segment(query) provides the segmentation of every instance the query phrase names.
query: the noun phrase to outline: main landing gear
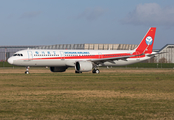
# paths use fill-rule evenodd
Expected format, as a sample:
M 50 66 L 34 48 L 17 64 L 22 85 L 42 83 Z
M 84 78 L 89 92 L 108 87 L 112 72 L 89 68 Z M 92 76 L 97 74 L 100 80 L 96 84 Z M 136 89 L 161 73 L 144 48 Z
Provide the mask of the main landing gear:
M 100 72 L 100 70 L 99 69 L 95 69 L 95 67 L 92 71 L 92 73 L 94 73 L 99 74 Z M 75 73 L 81 73 L 83 72 L 77 71 L 75 69 Z
M 92 73 L 96 73 L 99 74 L 100 72 L 100 70 L 99 69 L 95 69 L 95 67 L 92 71 Z
M 29 67 L 30 66 L 26 67 L 26 69 L 25 74 L 29 74 Z

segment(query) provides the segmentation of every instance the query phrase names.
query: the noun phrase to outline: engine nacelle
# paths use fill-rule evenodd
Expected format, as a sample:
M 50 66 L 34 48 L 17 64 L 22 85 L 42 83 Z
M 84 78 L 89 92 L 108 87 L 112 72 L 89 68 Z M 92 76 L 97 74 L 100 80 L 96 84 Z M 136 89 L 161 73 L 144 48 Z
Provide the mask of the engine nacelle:
M 53 72 L 65 72 L 68 67 L 50 67 L 50 71 Z
M 93 64 L 89 61 L 78 61 L 75 63 L 75 67 L 76 71 L 81 72 L 87 72 L 92 70 L 93 66 Z

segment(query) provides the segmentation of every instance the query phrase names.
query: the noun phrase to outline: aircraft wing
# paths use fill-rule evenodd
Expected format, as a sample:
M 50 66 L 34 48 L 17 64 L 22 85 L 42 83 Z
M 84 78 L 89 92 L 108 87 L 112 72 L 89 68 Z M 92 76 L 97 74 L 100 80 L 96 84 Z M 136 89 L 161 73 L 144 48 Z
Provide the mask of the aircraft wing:
M 108 62 L 115 63 L 112 61 L 117 60 L 123 60 L 127 61 L 127 58 L 138 56 L 141 56 L 139 55 L 131 55 L 127 56 L 115 57 L 107 58 L 93 59 L 90 61 L 96 64 L 101 64 L 105 62 Z

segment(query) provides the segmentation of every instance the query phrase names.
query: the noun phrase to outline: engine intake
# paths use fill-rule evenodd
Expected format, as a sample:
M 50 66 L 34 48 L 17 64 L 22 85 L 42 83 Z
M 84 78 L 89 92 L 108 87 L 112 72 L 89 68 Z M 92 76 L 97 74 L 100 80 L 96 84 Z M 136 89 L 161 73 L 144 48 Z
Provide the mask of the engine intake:
M 76 71 L 81 72 L 87 72 L 92 70 L 93 66 L 93 64 L 89 61 L 78 61 L 75 63 L 75 67 Z
M 68 67 L 50 67 L 50 71 L 53 72 L 65 72 Z

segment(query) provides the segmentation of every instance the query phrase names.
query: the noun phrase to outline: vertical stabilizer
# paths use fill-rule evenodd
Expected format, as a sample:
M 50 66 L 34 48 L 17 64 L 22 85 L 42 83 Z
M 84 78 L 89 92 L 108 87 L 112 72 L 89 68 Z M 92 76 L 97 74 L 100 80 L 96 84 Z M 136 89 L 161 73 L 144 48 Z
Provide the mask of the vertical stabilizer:
M 142 53 L 147 54 L 149 53 L 150 55 L 152 53 L 153 45 L 155 37 L 156 27 L 151 27 L 146 34 L 139 45 L 139 46 L 134 50 L 140 54 L 144 54 Z

